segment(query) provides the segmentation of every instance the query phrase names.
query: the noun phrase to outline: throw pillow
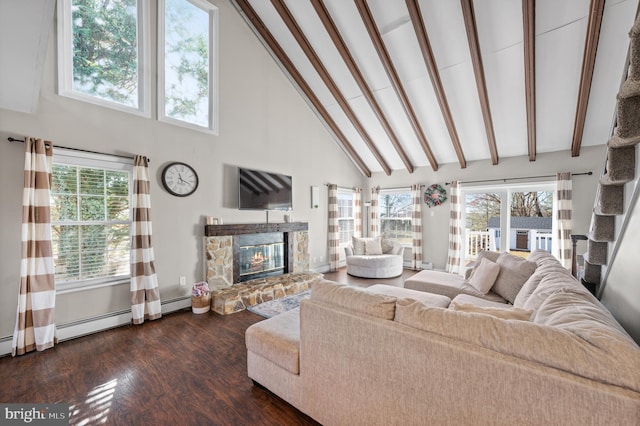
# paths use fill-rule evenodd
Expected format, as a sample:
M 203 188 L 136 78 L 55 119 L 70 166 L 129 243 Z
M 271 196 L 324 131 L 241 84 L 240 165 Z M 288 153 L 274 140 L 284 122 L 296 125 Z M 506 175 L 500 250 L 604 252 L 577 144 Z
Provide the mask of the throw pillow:
M 477 255 L 476 260 L 471 264 L 472 268 L 470 272 L 465 272 L 465 278 L 470 280 L 470 278 L 481 263 L 482 259 L 486 259 L 492 262 L 496 262 L 501 253 L 497 252 L 489 251 L 485 250 L 481 250 Z
M 383 255 L 380 236 L 375 238 L 370 238 L 365 241 L 365 254 L 368 255 Z
M 527 310 L 515 307 L 504 308 L 488 307 L 483 307 L 467 303 L 459 303 L 454 300 L 450 305 L 450 309 L 457 311 L 490 315 L 497 318 L 508 320 L 516 320 L 529 321 L 533 313 L 533 310 Z
M 365 238 L 352 237 L 353 253 L 355 255 L 364 255 L 365 253 Z
M 527 261 L 526 259 L 515 256 L 505 252 L 500 255 L 496 262 L 500 267 L 500 271 L 493 287 L 492 291 L 496 293 L 513 304 L 517 295 L 524 284 L 535 271 L 537 266 L 535 262 Z
M 381 240 L 382 252 L 386 254 L 391 252 L 393 250 L 394 246 L 393 242 L 389 239 L 383 236 Z
M 483 294 L 486 294 L 493 286 L 500 271 L 500 266 L 486 258 L 483 258 L 468 282 L 475 288 Z

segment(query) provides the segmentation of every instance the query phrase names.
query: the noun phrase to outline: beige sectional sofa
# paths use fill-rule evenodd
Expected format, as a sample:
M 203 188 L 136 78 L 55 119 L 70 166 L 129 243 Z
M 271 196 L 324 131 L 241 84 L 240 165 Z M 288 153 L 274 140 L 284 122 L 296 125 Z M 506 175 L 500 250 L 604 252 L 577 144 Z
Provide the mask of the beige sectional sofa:
M 471 295 L 449 296 L 379 285 L 364 289 L 343 285 L 324 280 L 313 284 L 311 298 L 302 302 L 300 308 L 255 324 L 246 331 L 249 377 L 324 425 L 426 424 L 638 424 L 640 417 L 640 349 L 603 306 L 548 254 L 536 251 L 529 258 L 536 263 L 535 272 L 526 280 L 512 305 L 488 301 Z

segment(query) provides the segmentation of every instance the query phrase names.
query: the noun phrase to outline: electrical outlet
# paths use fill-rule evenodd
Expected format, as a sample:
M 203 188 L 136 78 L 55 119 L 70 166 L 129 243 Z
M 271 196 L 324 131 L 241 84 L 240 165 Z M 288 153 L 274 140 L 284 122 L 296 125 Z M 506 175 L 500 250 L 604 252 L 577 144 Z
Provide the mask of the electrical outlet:
M 313 263 L 316 264 L 317 262 L 317 257 L 314 257 L 313 259 Z
M 181 287 L 185 287 L 186 285 L 186 277 L 184 276 L 180 276 L 179 279 L 179 286 Z
M 320 262 L 323 262 L 323 256 L 320 256 Z

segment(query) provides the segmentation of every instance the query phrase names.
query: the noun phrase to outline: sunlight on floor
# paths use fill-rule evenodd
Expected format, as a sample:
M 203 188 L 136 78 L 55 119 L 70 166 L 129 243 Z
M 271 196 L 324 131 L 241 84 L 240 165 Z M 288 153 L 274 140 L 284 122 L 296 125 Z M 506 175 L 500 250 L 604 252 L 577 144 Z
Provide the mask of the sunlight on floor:
M 70 424 L 83 426 L 87 425 L 106 424 L 108 420 L 108 415 L 111 405 L 111 401 L 115 392 L 118 380 L 114 379 L 96 387 L 87 394 L 87 399 L 82 403 L 70 406 Z

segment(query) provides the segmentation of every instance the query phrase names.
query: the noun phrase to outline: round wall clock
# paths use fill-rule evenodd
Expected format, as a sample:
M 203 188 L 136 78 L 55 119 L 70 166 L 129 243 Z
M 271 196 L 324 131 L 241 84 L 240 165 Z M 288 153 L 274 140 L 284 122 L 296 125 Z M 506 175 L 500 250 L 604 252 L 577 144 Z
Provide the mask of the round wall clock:
M 164 188 L 172 195 L 182 197 L 188 196 L 194 193 L 198 186 L 199 181 L 198 176 L 194 169 L 187 164 L 179 162 L 170 162 L 164 169 L 161 177 Z

